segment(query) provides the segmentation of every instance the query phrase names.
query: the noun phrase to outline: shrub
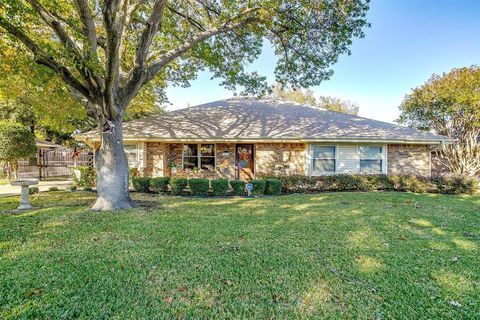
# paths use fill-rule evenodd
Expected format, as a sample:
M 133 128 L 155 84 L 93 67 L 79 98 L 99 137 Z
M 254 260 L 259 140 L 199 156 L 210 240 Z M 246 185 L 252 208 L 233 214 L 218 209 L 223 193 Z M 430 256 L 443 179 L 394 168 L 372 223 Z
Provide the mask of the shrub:
M 265 179 L 266 184 L 265 189 L 265 194 L 270 195 L 277 195 L 281 194 L 282 190 L 282 181 L 278 179 Z
M 245 194 L 245 182 L 242 180 L 231 180 L 230 183 L 230 185 L 232 189 L 232 194 L 234 195 L 241 196 Z
M 59 189 L 55 186 L 51 186 L 53 187 L 50 187 L 49 186 L 48 191 L 53 192 L 59 191 Z
M 265 193 L 266 181 L 263 179 L 259 179 L 261 180 L 252 180 L 251 183 L 253 184 L 253 188 L 252 195 L 264 195 Z
M 152 191 L 160 193 L 167 193 L 168 191 L 168 187 L 170 180 L 170 178 L 168 177 L 158 177 L 154 178 L 151 178 L 150 181 L 150 187 Z
M 71 185 L 67 187 L 67 190 L 72 191 L 72 192 L 76 190 L 77 190 L 77 186 L 75 185 Z
M 146 193 L 149 192 L 150 180 L 152 179 L 149 177 L 140 177 L 138 178 L 134 178 L 132 182 L 134 187 L 135 191 L 140 192 Z
M 451 176 L 447 176 L 437 177 L 433 178 L 433 182 L 435 185 L 439 193 L 450 194 L 460 194 L 464 193 L 473 194 L 478 190 L 478 180 L 473 177 L 453 175 Z
M 91 187 L 95 186 L 96 180 L 96 172 L 94 168 L 93 167 L 85 166 L 79 166 L 72 169 L 74 170 L 73 180 L 74 184 L 80 187 Z M 78 174 L 74 172 L 78 170 L 79 176 Z
M 228 191 L 228 180 L 224 179 L 214 179 L 216 180 L 211 180 L 211 184 L 213 193 L 215 196 L 225 196 Z
M 204 178 L 193 178 L 188 180 L 188 184 L 193 195 L 198 196 L 204 196 L 208 195 L 209 187 L 209 180 Z
M 88 186 L 86 188 L 85 186 L 82 190 L 86 192 L 94 192 L 93 188 Z
M 140 173 L 138 169 L 139 168 L 130 168 L 129 171 L 129 181 L 131 186 L 133 186 L 133 179 L 140 177 Z
M 7 171 L 7 176 L 9 179 L 16 178 L 18 165 L 17 160 L 34 156 L 37 150 L 34 136 L 30 129 L 20 124 L 9 121 L 0 121 L 0 161 L 2 161 L 9 164 Z
M 39 188 L 34 186 L 35 187 L 29 187 L 29 193 L 30 195 L 39 193 Z
M 188 180 L 186 178 L 182 178 L 178 177 L 180 178 L 173 178 L 170 180 L 170 184 L 172 191 L 173 194 L 176 195 L 182 195 L 184 191 L 188 184 Z

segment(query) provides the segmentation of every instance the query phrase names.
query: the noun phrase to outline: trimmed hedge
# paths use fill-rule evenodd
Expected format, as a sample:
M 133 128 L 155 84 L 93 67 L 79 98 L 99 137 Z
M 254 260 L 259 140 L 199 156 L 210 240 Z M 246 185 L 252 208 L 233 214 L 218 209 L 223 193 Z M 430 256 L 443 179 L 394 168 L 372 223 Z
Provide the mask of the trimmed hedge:
M 232 194 L 234 195 L 241 196 L 245 194 L 245 181 L 241 180 L 231 180 L 230 183 L 230 185 L 232 189 Z
M 283 182 L 283 189 L 285 193 L 305 193 L 345 191 L 371 191 L 375 190 L 396 191 L 404 191 L 420 193 L 426 192 L 433 193 L 459 194 L 462 193 L 475 193 L 478 188 L 478 182 L 475 178 L 462 176 L 451 176 L 430 178 L 426 177 L 402 175 L 394 175 L 390 176 L 384 175 L 341 174 L 340 174 L 334 175 L 318 176 L 314 177 L 301 175 L 282 176 L 268 177 L 278 179 Z
M 265 179 L 266 184 L 265 189 L 265 194 L 268 195 L 280 195 L 282 191 L 282 186 L 283 184 L 281 180 L 277 179 Z
M 149 177 L 137 177 L 139 178 L 134 178 L 132 181 L 133 186 L 135 190 L 135 191 L 140 192 L 146 193 L 149 192 L 150 182 L 151 178 Z
M 154 177 L 156 178 L 151 178 L 150 183 L 150 187 L 152 191 L 160 193 L 167 193 L 170 180 L 170 178 L 168 177 Z
M 265 193 L 266 181 L 263 179 L 259 179 L 261 180 L 252 180 L 251 183 L 253 184 L 253 188 L 252 195 L 264 195 Z
M 227 194 L 229 186 L 228 184 L 228 180 L 224 179 L 213 179 L 215 180 L 211 180 L 211 184 L 213 193 L 213 195 L 218 196 L 224 196 Z
M 204 178 L 193 178 L 188 180 L 188 184 L 193 195 L 198 196 L 204 196 L 208 195 L 209 187 L 209 180 Z
M 170 184 L 172 192 L 175 195 L 181 195 L 184 193 L 184 189 L 186 188 L 188 184 L 188 180 L 186 178 L 182 178 L 178 177 L 180 178 L 173 178 L 170 180 Z

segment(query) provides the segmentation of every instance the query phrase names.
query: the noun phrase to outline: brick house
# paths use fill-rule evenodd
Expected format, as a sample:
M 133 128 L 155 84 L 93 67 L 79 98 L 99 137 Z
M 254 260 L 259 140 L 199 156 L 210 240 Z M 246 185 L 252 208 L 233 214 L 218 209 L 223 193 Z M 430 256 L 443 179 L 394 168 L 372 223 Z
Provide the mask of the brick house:
M 287 175 L 291 174 L 318 175 L 341 173 L 361 173 L 431 175 L 431 149 L 450 140 L 446 137 L 369 119 L 278 100 L 246 98 L 241 97 L 217 101 L 125 123 L 124 128 L 124 144 L 130 166 L 135 167 L 145 176 L 200 176 L 209 178 L 220 177 L 248 180 L 265 175 Z M 94 147 L 100 145 L 98 132 L 93 131 L 75 136 L 77 140 L 81 140 Z

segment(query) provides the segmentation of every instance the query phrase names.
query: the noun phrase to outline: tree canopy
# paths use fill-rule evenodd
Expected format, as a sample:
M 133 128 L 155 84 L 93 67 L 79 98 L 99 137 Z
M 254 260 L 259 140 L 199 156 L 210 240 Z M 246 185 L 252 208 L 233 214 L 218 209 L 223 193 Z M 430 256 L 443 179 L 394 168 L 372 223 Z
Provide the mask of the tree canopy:
M 101 132 L 101 145 L 95 154 L 98 198 L 94 208 L 100 210 L 131 207 L 128 189 L 128 164 L 123 148 L 122 122 L 127 109 L 135 98 L 151 85 L 161 94 L 168 85 L 187 86 L 200 70 L 209 70 L 214 77 L 223 79 L 222 84 L 229 89 L 242 88 L 244 93 L 261 94 L 268 90 L 266 78 L 256 72 L 248 72 L 247 66 L 258 57 L 266 43 L 272 46 L 277 57 L 275 76 L 278 83 L 296 88 L 315 86 L 332 75 L 331 67 L 341 54 L 350 53 L 349 47 L 354 37 L 363 37 L 369 0 L 251 0 L 241 1 L 185 0 L 5 0 L 0 3 L 0 28 L 6 32 L 11 47 L 20 44 L 27 49 L 33 61 L 51 70 L 77 95 L 83 97 L 86 114 L 95 119 Z
M 337 112 L 345 113 L 355 115 L 357 115 L 359 110 L 359 106 L 352 102 L 347 100 L 343 100 L 335 97 L 321 96 L 317 99 L 314 95 L 312 90 L 308 89 L 296 89 L 282 88 L 278 85 L 273 87 L 271 95 L 274 98 L 299 103 Z
M 449 168 L 452 172 L 464 174 L 474 174 L 480 172 L 480 146 L 478 142 L 480 135 L 480 67 L 472 66 L 452 70 L 441 75 L 434 74 L 426 83 L 414 89 L 405 98 L 400 107 L 401 113 L 398 122 L 417 129 L 433 131 L 439 134 L 455 139 L 456 143 L 445 147 L 443 152 Z

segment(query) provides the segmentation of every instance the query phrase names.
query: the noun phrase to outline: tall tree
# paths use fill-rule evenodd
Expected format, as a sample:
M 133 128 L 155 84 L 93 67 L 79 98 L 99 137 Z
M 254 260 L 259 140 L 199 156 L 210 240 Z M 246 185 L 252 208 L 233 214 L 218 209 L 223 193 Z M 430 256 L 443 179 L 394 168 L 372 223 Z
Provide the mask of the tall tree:
M 347 100 L 343 100 L 339 98 L 326 96 L 321 96 L 317 99 L 314 95 L 312 90 L 308 89 L 295 89 L 283 88 L 279 85 L 275 85 L 272 89 L 270 96 L 274 98 L 298 103 L 312 106 L 320 108 L 327 110 L 355 115 L 357 115 L 359 110 L 359 106 L 352 102 Z
M 281 85 L 289 84 L 295 87 L 307 87 L 318 84 L 333 73 L 328 67 L 337 61 L 340 54 L 348 53 L 352 38 L 363 36 L 362 28 L 368 25 L 365 18 L 369 0 L 257 0 L 235 1 L 195 0 L 23 0 L 5 0 L 0 3 L 0 26 L 15 41 L 20 42 L 31 51 L 34 61 L 52 70 L 67 84 L 88 100 L 88 114 L 96 119 L 101 137 L 101 147 L 96 153 L 97 183 L 98 197 L 93 210 L 127 208 L 132 205 L 128 191 L 128 164 L 123 150 L 122 133 L 123 115 L 134 97 L 155 78 L 171 85 L 187 85 L 199 70 L 208 69 L 216 77 L 223 78 L 223 86 L 232 89 L 241 85 L 247 93 L 256 94 L 266 90 L 265 78 L 245 71 L 245 66 L 259 56 L 265 39 L 274 46 L 278 59 L 274 75 Z
M 448 169 L 453 173 L 471 175 L 480 174 L 480 146 L 479 142 L 480 134 L 480 66 L 473 66 L 455 69 L 441 75 L 434 74 L 426 83 L 412 90 L 410 94 L 406 96 L 400 107 L 401 113 L 399 122 L 421 130 L 433 131 L 439 134 L 455 139 L 454 144 L 447 144 L 442 147 L 441 156 L 445 159 Z

